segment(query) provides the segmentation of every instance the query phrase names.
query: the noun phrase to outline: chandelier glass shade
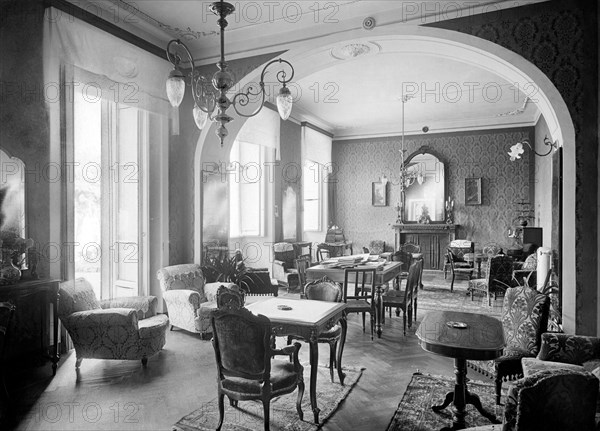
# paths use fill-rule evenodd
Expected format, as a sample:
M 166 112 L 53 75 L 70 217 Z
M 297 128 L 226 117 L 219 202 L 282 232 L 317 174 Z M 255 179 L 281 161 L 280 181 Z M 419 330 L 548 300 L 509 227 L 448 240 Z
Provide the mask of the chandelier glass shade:
M 209 79 L 201 75 L 195 68 L 195 62 L 191 53 L 185 44 L 179 40 L 171 40 L 168 44 L 166 50 L 167 58 L 174 67 L 166 80 L 166 90 L 169 101 L 173 107 L 179 107 L 183 100 L 186 85 L 190 85 L 194 102 L 193 117 L 198 128 L 204 128 L 208 120 L 215 121 L 221 124 L 216 131 L 222 146 L 225 138 L 228 134 L 226 125 L 234 119 L 225 112 L 232 105 L 237 114 L 243 117 L 251 117 L 257 115 L 263 107 L 266 98 L 265 79 L 267 72 L 271 65 L 278 63 L 281 67 L 275 75 L 276 81 L 282 85 L 276 98 L 277 109 L 282 119 L 287 120 L 291 113 L 293 102 L 293 97 L 287 85 L 293 78 L 294 74 L 293 66 L 287 61 L 281 58 L 273 60 L 266 64 L 262 71 L 258 90 L 251 86 L 229 98 L 227 94 L 234 84 L 234 80 L 225 61 L 224 46 L 224 32 L 228 24 L 225 18 L 236 10 L 232 4 L 222 1 L 211 3 L 210 10 L 219 17 L 218 22 L 220 29 L 220 61 L 215 64 L 219 70 Z M 190 65 L 189 83 L 180 66 L 182 59 L 181 54 L 185 54 Z M 239 109 L 244 108 L 258 100 L 258 107 L 253 112 L 243 112 Z

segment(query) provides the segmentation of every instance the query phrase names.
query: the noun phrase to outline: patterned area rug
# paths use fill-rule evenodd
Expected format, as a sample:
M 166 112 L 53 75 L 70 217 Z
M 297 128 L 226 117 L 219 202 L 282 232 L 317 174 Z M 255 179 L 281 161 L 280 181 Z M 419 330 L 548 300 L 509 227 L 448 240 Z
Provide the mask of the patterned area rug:
M 492 297 L 492 305 L 488 307 L 487 297 L 477 293 L 472 300 L 470 295 L 467 295 L 467 282 L 461 280 L 461 283 L 455 282 L 454 291 L 450 292 L 450 280 L 447 284 L 443 283 L 428 281 L 424 279 L 423 282 L 424 288 L 419 290 L 418 295 L 418 310 L 432 310 L 441 311 L 445 310 L 484 313 L 500 317 L 502 309 L 503 297 L 499 297 L 494 301 Z
M 452 405 L 438 413 L 433 412 L 430 406 L 441 403 L 444 399 L 446 394 L 454 389 L 454 380 L 448 377 L 424 375 L 415 373 L 388 427 L 387 431 L 429 431 L 452 425 Z M 467 383 L 469 391 L 479 396 L 484 408 L 495 414 L 498 420 L 502 420 L 503 406 L 495 405 L 495 390 L 493 384 L 472 380 Z M 490 421 L 484 417 L 471 405 L 466 405 L 467 414 L 466 419 L 467 427 L 489 425 Z M 507 390 L 503 388 L 503 395 Z
M 304 421 L 299 419 L 296 409 L 297 391 L 271 400 L 270 421 L 270 429 L 292 431 L 316 430 L 321 428 L 313 422 L 313 415 L 310 406 L 309 384 L 310 376 L 310 368 L 309 364 L 303 364 L 305 368 L 304 377 L 306 387 L 303 399 L 302 408 L 304 415 Z M 352 367 L 343 367 L 346 374 L 344 386 L 340 385 L 335 373 L 335 383 L 331 382 L 328 367 L 318 366 L 317 395 L 318 405 L 321 410 L 319 418 L 321 425 L 336 410 L 338 406 L 348 395 L 361 376 L 364 368 Z M 227 397 L 225 397 L 225 415 L 222 430 L 227 431 L 238 431 L 263 430 L 263 407 L 261 401 L 240 401 L 237 408 L 230 406 Z M 218 402 L 216 398 L 179 420 L 173 427 L 173 431 L 184 431 L 215 430 L 218 423 Z

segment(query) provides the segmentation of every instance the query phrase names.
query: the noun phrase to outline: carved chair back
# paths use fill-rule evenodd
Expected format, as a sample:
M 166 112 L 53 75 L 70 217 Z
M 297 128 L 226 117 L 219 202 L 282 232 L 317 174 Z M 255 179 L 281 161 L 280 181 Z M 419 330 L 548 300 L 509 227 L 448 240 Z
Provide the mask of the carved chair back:
M 337 283 L 332 281 L 326 276 L 321 279 L 310 282 L 306 284 L 304 292 L 307 299 L 314 300 L 334 302 L 341 302 L 343 297 L 343 292 L 341 286 Z

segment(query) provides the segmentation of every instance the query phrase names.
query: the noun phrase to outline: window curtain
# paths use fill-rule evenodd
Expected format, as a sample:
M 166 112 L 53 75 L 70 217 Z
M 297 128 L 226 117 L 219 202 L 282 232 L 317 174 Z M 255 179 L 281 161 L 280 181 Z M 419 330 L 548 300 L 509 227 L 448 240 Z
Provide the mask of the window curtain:
M 56 101 L 53 90 L 63 84 L 68 97 L 70 82 L 61 83 L 60 68 L 69 68 L 73 66 L 93 74 L 90 81 L 86 83 L 90 97 L 95 97 L 94 92 L 97 88 L 103 98 L 110 98 L 116 102 L 134 105 L 139 108 L 166 116 L 176 123 L 178 122 L 178 110 L 169 105 L 165 89 L 165 81 L 172 67 L 169 62 L 145 51 L 89 24 L 53 8 L 48 8 L 45 14 L 44 27 L 44 53 L 46 100 L 50 104 Z
M 255 116 L 248 119 L 241 128 L 235 140 L 242 142 L 249 142 L 269 148 L 274 149 L 276 160 L 280 160 L 280 118 L 277 112 L 263 106 L 263 109 Z
M 151 199 L 146 199 L 144 204 L 149 205 L 149 220 L 161 220 L 143 229 L 147 233 L 149 254 L 145 256 L 145 264 L 150 266 L 144 272 L 147 282 L 140 293 L 158 296 L 161 304 L 162 293 L 153 274 L 168 261 L 168 252 L 163 250 L 162 244 L 168 240 L 168 198 L 168 153 L 169 135 L 178 134 L 178 108 L 172 108 L 166 96 L 165 81 L 172 67 L 166 58 L 162 59 L 115 36 L 54 8 L 47 8 L 45 12 L 43 45 L 44 59 L 44 94 L 50 126 L 50 163 L 67 168 L 73 157 L 73 111 L 74 91 L 82 91 L 91 101 L 105 99 L 121 104 L 129 105 L 150 113 L 144 126 L 148 136 L 148 181 L 146 190 Z M 50 242 L 56 244 L 73 244 L 73 184 L 66 179 L 50 184 L 50 194 L 60 198 L 50 200 Z M 74 264 L 67 259 L 54 259 L 50 264 L 50 276 L 71 279 L 74 275 Z

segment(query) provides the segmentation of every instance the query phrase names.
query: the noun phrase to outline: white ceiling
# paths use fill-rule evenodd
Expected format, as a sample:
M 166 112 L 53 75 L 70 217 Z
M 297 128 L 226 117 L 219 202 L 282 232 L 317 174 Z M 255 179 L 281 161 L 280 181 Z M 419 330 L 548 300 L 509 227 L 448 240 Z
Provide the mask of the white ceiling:
M 310 121 L 332 132 L 338 138 L 399 134 L 402 129 L 402 103 L 399 99 L 402 92 L 415 96 L 405 104 L 405 129 L 407 134 L 420 133 L 423 126 L 429 126 L 430 132 L 534 125 L 540 112 L 523 94 L 492 72 L 448 58 L 443 52 L 433 55 L 397 46 L 382 46 L 376 43 L 360 42 L 367 47 L 362 55 L 348 57 L 344 47 L 354 42 L 349 40 L 328 51 L 335 61 L 325 68 L 298 76 L 292 88 L 297 97 L 292 116 L 298 121 Z M 495 11 L 546 0 L 508 1 L 475 1 L 441 2 L 437 0 L 405 1 L 383 0 L 340 0 L 333 1 L 232 1 L 238 10 L 229 17 L 225 37 L 225 58 L 230 59 L 287 50 L 324 36 L 356 30 L 364 34 L 363 19 L 373 16 L 377 26 L 419 25 L 481 13 Z M 219 51 L 219 37 L 216 16 L 209 11 L 210 2 L 185 0 L 145 0 L 133 2 L 118 0 L 93 1 L 93 6 L 105 8 L 100 14 L 121 27 L 159 46 L 165 46 L 173 38 L 181 38 L 190 49 L 198 65 L 216 62 Z

